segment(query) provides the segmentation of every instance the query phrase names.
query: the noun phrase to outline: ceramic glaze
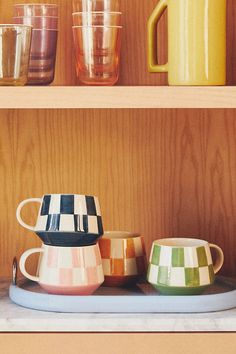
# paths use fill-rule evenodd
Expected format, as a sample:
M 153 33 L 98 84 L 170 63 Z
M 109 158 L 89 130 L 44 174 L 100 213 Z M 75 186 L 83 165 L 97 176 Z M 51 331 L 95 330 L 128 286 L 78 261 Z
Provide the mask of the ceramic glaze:
M 24 227 L 30 230 L 35 231 L 44 243 L 48 245 L 59 246 L 82 246 L 94 244 L 103 233 L 103 229 L 100 206 L 97 197 L 73 194 L 52 194 L 50 195 L 45 195 L 41 198 L 33 198 L 22 201 L 18 206 L 16 214 L 18 222 Z M 41 204 L 35 226 L 30 226 L 23 221 L 21 217 L 21 211 L 24 206 L 32 201 Z
M 99 241 L 100 251 L 101 249 L 102 262 L 105 279 L 104 285 L 109 286 L 120 286 L 129 284 L 135 282 L 145 275 L 147 266 L 145 246 L 143 237 L 137 234 L 133 234 L 128 232 L 105 232 L 104 236 Z
M 170 239 L 165 239 L 154 241 L 151 252 L 148 270 L 147 279 L 157 290 L 164 294 L 182 295 L 183 294 L 199 294 L 208 286 L 214 282 L 215 275 L 220 269 L 222 267 L 224 258 L 222 250 L 217 245 L 209 244 L 204 240 L 177 238 Z M 210 247 L 215 248 L 218 254 L 218 257 L 214 266 L 213 264 L 210 249 Z
M 48 293 L 68 295 L 90 295 L 103 283 L 104 279 L 100 252 L 97 243 L 96 245 L 83 247 L 58 247 L 43 245 L 42 248 L 37 248 L 26 251 L 21 257 L 20 262 L 20 269 L 23 275 L 29 279 L 38 282 Z M 40 258 L 38 269 L 38 276 L 33 276 L 28 273 L 25 268 L 25 262 L 30 255 L 38 252 L 42 254 Z
M 150 72 L 168 72 L 168 81 L 170 85 L 225 85 L 226 81 L 226 0 L 160 0 L 150 17 L 148 23 L 148 63 Z M 157 65 L 157 43 L 156 26 L 162 14 L 167 7 L 168 13 L 168 63 L 164 65 Z

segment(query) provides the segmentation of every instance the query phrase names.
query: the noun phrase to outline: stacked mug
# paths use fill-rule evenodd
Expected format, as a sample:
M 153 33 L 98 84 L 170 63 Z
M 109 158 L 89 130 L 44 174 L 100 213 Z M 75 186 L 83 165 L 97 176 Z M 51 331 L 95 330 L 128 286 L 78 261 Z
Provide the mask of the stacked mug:
M 16 4 L 13 8 L 13 21 L 15 24 L 32 26 L 32 37 L 30 57 L 28 77 L 28 84 L 39 85 L 46 85 L 51 83 L 54 79 L 56 56 L 58 29 L 58 5 L 54 4 Z
M 17 208 L 16 215 L 18 222 L 24 227 L 36 233 L 43 242 L 42 247 L 28 250 L 21 256 L 20 263 L 20 269 L 23 275 L 30 280 L 38 282 L 43 289 L 52 294 L 73 295 L 90 295 L 103 283 L 104 279 L 101 256 L 97 241 L 103 234 L 103 228 L 100 207 L 98 198 L 94 196 L 90 196 L 73 194 L 52 194 L 45 195 L 41 198 L 33 198 L 22 201 Z M 36 202 L 40 204 L 39 212 L 35 226 L 31 226 L 24 222 L 21 216 L 21 211 L 24 206 L 32 202 Z M 40 253 L 38 272 L 36 276 L 31 275 L 27 272 L 25 264 L 28 257 L 35 253 Z
M 76 61 L 76 69 L 78 78 L 81 83 L 87 85 L 91 85 L 106 86 L 113 85 L 118 81 L 119 75 L 120 52 L 121 44 L 121 16 L 119 0 L 73 0 L 73 11 L 72 15 L 73 21 L 73 28 L 72 26 Z

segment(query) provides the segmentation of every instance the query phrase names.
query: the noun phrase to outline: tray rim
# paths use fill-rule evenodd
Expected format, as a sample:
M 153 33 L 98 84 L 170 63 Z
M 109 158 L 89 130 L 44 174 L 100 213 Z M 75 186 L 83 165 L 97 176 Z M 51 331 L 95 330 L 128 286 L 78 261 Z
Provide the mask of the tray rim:
M 223 293 L 216 293 L 203 295 L 181 296 L 167 296 L 151 294 L 123 295 L 103 295 L 81 296 L 73 296 L 55 295 L 33 292 L 22 288 L 16 285 L 11 284 L 9 290 L 9 298 L 16 304 L 24 307 L 41 311 L 69 313 L 198 313 L 215 312 L 228 310 L 236 307 L 236 288 Z

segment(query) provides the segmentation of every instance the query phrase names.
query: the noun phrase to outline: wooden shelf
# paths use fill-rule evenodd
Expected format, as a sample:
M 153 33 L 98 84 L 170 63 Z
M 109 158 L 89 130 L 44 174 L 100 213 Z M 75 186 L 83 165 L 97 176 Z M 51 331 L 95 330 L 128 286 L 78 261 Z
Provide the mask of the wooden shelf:
M 79 87 L 65 86 L 33 87 L 28 86 L 24 87 L 0 87 L 0 109 L 51 109 L 102 108 L 236 108 L 236 87 L 180 87 L 158 86 L 133 86 L 97 87 Z

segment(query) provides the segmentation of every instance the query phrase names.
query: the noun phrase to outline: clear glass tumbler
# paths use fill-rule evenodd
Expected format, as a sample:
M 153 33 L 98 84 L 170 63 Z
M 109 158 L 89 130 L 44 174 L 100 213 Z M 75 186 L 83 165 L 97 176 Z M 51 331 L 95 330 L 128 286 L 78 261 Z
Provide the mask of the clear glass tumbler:
M 121 46 L 121 34 L 122 26 L 73 26 L 73 33 L 76 61 L 76 68 L 78 77 L 80 82 L 86 85 L 96 85 L 105 86 L 114 85 L 117 81 L 119 77 L 120 50 Z
M 30 54 L 30 49 L 32 29 L 30 26 L 20 25 L 13 25 L 1 24 L 0 27 L 0 85 L 19 86 L 25 85 L 27 82 L 28 69 Z
M 77 12 L 72 14 L 73 22 L 73 26 L 98 26 L 102 25 L 103 26 L 117 26 L 121 25 L 121 17 L 122 13 L 120 12 Z
M 95 12 L 99 11 L 102 12 L 119 12 L 120 10 L 120 0 L 73 0 L 73 12 Z
M 58 5 L 56 4 L 40 4 L 36 3 L 38 4 L 17 4 L 13 5 L 13 16 L 16 17 L 22 17 L 41 16 L 47 16 L 58 17 Z

